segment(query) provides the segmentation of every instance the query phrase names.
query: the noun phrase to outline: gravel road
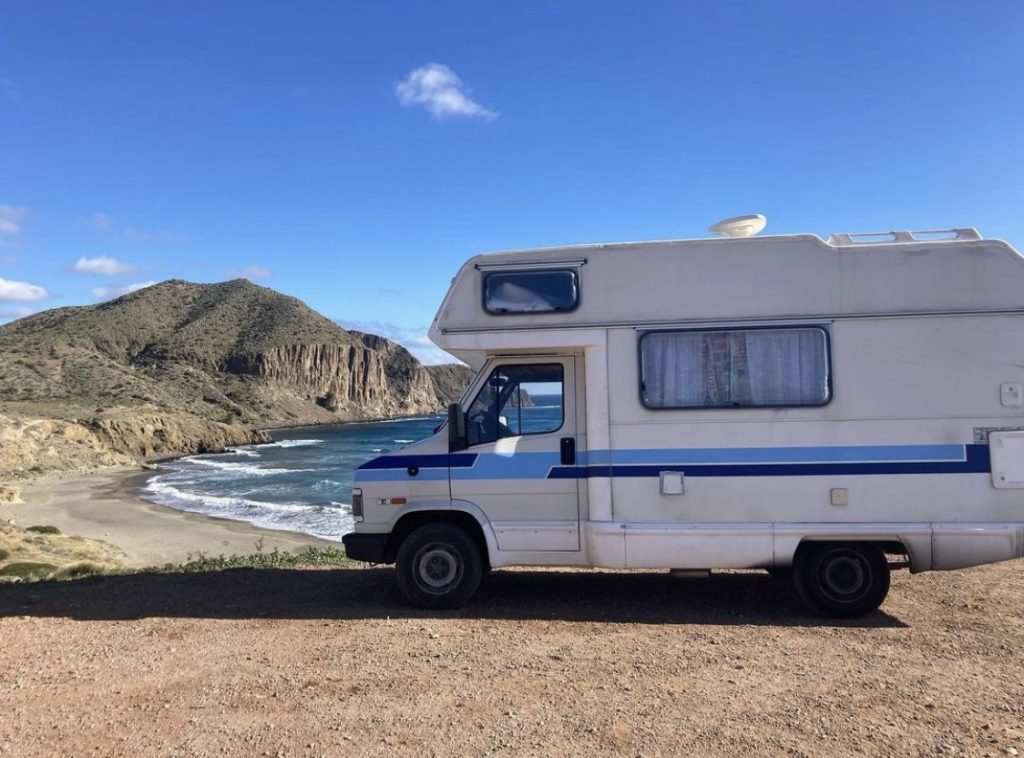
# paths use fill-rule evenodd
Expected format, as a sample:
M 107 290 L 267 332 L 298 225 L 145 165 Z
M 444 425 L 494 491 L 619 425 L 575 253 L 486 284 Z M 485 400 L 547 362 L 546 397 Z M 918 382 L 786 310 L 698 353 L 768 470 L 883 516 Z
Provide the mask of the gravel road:
M 663 573 L 494 571 L 477 601 L 459 612 L 427 613 L 403 606 L 388 569 L 270 570 L 174 575 L 147 574 L 0 588 L 0 755 L 348 755 L 380 754 L 735 755 L 740 753 L 806 755 L 1024 755 L 1024 561 L 965 571 L 912 576 L 899 571 L 883 610 L 857 622 L 828 622 L 806 615 L 789 584 L 754 573 L 723 573 L 708 579 L 674 579 Z

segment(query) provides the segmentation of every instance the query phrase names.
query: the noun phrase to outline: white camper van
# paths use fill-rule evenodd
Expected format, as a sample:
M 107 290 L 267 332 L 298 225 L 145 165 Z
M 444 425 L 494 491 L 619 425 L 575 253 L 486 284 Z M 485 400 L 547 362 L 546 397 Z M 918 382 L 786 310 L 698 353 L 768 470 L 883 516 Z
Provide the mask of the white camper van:
M 762 569 L 792 576 L 801 597 L 819 614 L 856 617 L 877 608 L 888 592 L 890 567 L 944 571 L 1024 556 L 1024 258 L 1004 241 L 984 239 L 972 228 L 944 233 L 897 232 L 880 235 L 802 235 L 604 244 L 498 253 L 471 258 L 457 273 L 429 331 L 434 342 L 478 371 L 438 434 L 367 463 L 357 472 L 352 497 L 356 528 L 343 539 L 351 559 L 396 564 L 399 585 L 410 601 L 431 608 L 457 607 L 472 598 L 488 568 L 513 565 L 665 569 Z

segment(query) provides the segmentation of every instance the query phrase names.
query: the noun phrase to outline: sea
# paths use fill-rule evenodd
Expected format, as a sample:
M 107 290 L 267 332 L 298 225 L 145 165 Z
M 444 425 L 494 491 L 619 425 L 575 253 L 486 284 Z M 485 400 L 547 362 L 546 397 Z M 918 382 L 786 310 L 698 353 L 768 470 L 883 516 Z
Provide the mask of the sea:
M 365 461 L 428 437 L 445 418 L 441 414 L 377 422 L 298 428 L 271 432 L 272 443 L 234 447 L 223 453 L 196 455 L 161 463 L 159 472 L 144 484 L 141 494 L 144 499 L 182 510 L 246 522 L 265 528 L 297 532 L 336 541 L 352 529 L 351 490 L 354 471 Z
M 144 499 L 177 509 L 250 523 L 264 528 L 296 532 L 336 541 L 354 528 L 351 510 L 351 490 L 354 473 L 362 463 L 430 436 L 446 417 L 440 414 L 375 422 L 299 428 L 272 431 L 272 443 L 233 447 L 223 453 L 190 456 L 161 463 L 158 472 L 144 483 L 141 494 Z M 540 402 L 536 408 L 522 408 L 524 428 L 558 428 L 561 406 Z

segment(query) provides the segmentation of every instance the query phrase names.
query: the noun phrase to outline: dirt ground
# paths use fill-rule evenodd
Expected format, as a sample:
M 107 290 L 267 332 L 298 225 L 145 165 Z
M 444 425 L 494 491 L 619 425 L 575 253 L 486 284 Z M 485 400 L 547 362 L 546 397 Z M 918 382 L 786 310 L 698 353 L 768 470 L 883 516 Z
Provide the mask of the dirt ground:
M 1024 561 L 964 571 L 913 576 L 898 571 L 883 611 L 856 622 L 827 622 L 807 615 L 788 583 L 752 573 L 715 574 L 711 579 L 677 579 L 662 573 L 494 571 L 476 602 L 459 612 L 427 613 L 403 606 L 388 569 L 269 570 L 180 575 L 147 574 L 0 588 L 0 754 L 21 755 L 531 755 L 733 755 L 741 753 L 805 755 L 1024 755 Z

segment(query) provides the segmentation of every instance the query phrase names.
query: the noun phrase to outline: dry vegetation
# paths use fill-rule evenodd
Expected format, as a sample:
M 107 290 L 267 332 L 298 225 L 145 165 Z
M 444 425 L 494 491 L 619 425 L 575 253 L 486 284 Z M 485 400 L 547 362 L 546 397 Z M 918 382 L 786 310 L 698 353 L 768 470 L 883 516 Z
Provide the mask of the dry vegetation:
M 8 524 L 0 524 L 0 582 L 18 581 L 47 578 L 66 578 L 117 571 L 122 565 L 123 554 L 115 548 L 103 542 L 61 534 L 56 528 L 48 525 L 36 525 L 21 529 Z

